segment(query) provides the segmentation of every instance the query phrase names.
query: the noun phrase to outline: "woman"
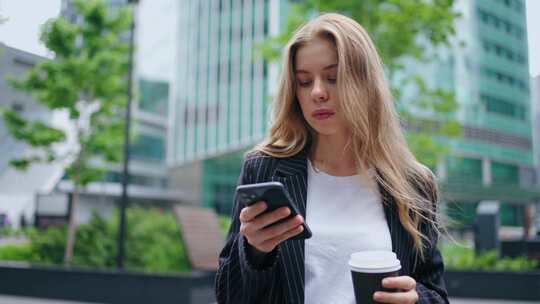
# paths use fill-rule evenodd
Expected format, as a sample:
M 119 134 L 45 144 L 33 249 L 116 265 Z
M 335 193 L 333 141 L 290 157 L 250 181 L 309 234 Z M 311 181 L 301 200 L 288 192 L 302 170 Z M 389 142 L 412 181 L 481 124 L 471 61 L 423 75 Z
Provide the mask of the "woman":
M 220 264 L 216 279 L 216 294 L 219 303 L 354 303 L 354 294 L 347 261 L 351 252 L 363 250 L 386 250 L 395 252 L 403 265 L 399 276 L 382 282 L 385 287 L 396 288 L 398 292 L 375 292 L 374 301 L 387 303 L 448 303 L 443 277 L 443 261 L 436 247 L 438 232 L 435 214 L 437 190 L 432 173 L 415 159 L 406 145 L 383 72 L 381 61 L 366 31 L 352 19 L 338 14 L 324 14 L 303 26 L 295 33 L 285 48 L 282 75 L 274 106 L 273 121 L 268 137 L 247 156 L 243 165 L 239 185 L 279 180 L 285 186 L 302 214 L 277 225 L 267 226 L 291 214 L 286 207 L 265 214 L 266 203 L 261 201 L 247 208 L 236 199 L 227 243 L 220 255 Z M 304 218 L 312 230 L 313 238 L 306 240 L 288 240 L 301 232 Z

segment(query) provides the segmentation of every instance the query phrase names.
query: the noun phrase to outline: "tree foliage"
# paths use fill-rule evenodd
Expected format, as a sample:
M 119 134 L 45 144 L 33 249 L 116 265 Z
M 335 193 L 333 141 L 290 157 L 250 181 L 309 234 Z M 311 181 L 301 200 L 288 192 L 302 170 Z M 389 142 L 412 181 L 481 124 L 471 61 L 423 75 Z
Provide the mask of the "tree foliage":
M 74 135 L 74 141 L 66 152 L 55 147 L 68 139 L 65 128 L 61 129 L 46 121 L 32 120 L 13 110 L 3 110 L 3 116 L 7 129 L 17 139 L 28 144 L 32 149 L 30 153 L 10 162 L 15 168 L 23 170 L 34 162 L 52 162 L 57 161 L 70 164 L 65 172 L 74 184 L 73 197 L 71 203 L 67 242 L 64 260 L 67 265 L 71 262 L 76 226 L 74 215 L 78 192 L 90 182 L 102 179 L 105 169 L 98 166 L 94 160 L 100 160 L 105 163 L 120 162 L 123 142 L 124 123 L 122 116 L 126 103 L 129 46 L 122 37 L 131 24 L 131 11 L 126 8 L 110 12 L 104 0 L 73 0 L 77 21 L 73 23 L 62 17 L 51 19 L 42 26 L 41 40 L 48 49 L 54 53 L 54 60 L 45 61 L 34 66 L 23 78 L 10 80 L 14 88 L 29 93 L 43 106 L 51 110 L 64 112 L 68 114 Z
M 121 157 L 123 122 L 121 115 L 126 102 L 126 77 L 128 65 L 128 45 L 120 37 L 129 27 L 131 18 L 128 10 L 124 9 L 113 14 L 108 12 L 106 4 L 100 0 L 84 1 L 78 0 L 74 2 L 80 22 L 72 23 L 62 17 L 51 19 L 42 27 L 41 40 L 55 55 L 54 60 L 45 61 L 36 65 L 22 78 L 11 78 L 10 83 L 17 89 L 31 94 L 35 100 L 48 109 L 54 110 L 67 111 L 76 134 L 76 146 L 64 155 L 56 152 L 53 145 L 67 141 L 66 131 L 51 125 L 50 122 L 29 119 L 13 110 L 3 110 L 3 117 L 7 128 L 14 138 L 26 143 L 33 148 L 34 153 L 11 161 L 12 165 L 19 169 L 24 169 L 32 163 L 72 160 L 68 173 L 75 184 L 84 186 L 90 182 L 101 178 L 101 170 L 94 165 L 90 166 L 89 161 L 94 158 L 101 158 L 109 162 L 118 162 Z

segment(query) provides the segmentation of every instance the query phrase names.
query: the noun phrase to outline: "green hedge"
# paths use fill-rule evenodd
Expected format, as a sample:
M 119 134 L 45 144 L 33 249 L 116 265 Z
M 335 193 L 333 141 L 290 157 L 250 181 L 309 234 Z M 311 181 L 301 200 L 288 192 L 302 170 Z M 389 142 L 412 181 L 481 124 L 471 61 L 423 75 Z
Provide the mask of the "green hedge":
M 508 257 L 498 258 L 498 255 L 496 251 L 491 251 L 480 254 L 477 255 L 473 249 L 458 245 L 443 244 L 439 247 L 443 256 L 446 269 L 453 270 L 471 270 L 494 271 L 513 271 L 517 272 L 534 270 L 538 265 L 537 261 L 527 259 L 526 257 L 522 257 L 512 258 Z
M 146 209 L 138 207 L 128 208 L 127 216 L 126 255 L 125 265 L 127 270 L 132 270 L 152 272 L 182 272 L 190 270 L 179 228 L 174 217 L 171 212 L 164 212 L 158 209 Z M 97 268 L 115 268 L 118 216 L 116 212 L 112 217 L 105 219 L 95 214 L 88 224 L 80 225 L 78 228 L 73 260 L 73 265 L 77 266 Z M 66 235 L 66 227 L 57 227 L 42 231 L 34 229 L 26 229 L 22 231 L 4 230 L 1 235 L 26 235 L 29 239 L 29 243 L 14 245 L 5 245 L 0 247 L 0 260 L 11 261 L 27 261 L 31 263 L 51 265 L 62 265 Z M 445 243 L 440 246 L 447 270 L 525 271 L 536 269 L 538 262 L 529 260 L 524 257 L 514 258 L 498 258 L 496 252 L 489 252 L 476 255 L 473 249 L 462 246 Z M 229 217 L 220 216 L 220 230 L 224 238 L 231 224 Z
M 25 244 L 9 245 L 5 245 L 0 247 L 0 260 L 5 261 L 31 261 L 35 259 L 30 243 Z
M 127 218 L 125 268 L 131 270 L 154 272 L 184 272 L 190 270 L 179 228 L 174 217 L 171 212 L 166 212 L 156 209 L 146 209 L 135 207 L 128 209 Z M 117 239 L 118 215 L 116 211 L 114 215 L 106 220 L 95 213 L 89 223 L 78 226 L 72 266 L 77 266 L 97 268 L 114 268 L 117 250 Z M 0 247 L 0 260 L 25 261 L 38 264 L 55 265 L 62 265 L 66 236 L 66 227 L 55 227 L 43 231 L 33 230 L 28 230 L 29 243 L 21 245 L 8 245 Z

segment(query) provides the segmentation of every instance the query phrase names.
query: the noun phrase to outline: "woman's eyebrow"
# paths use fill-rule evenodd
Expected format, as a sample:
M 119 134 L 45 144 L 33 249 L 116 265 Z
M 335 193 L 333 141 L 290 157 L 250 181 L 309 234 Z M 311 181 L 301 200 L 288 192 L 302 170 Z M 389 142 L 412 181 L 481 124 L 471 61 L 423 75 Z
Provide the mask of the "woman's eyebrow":
M 323 68 L 323 70 L 325 70 L 337 67 L 339 65 L 336 63 L 332 63 L 334 64 L 331 64 Z
M 331 64 L 323 68 L 323 70 L 327 70 L 333 68 L 335 68 L 339 65 L 336 63 L 332 63 L 334 64 Z M 298 68 L 295 72 L 296 74 L 301 73 L 303 73 L 308 74 L 309 72 L 305 70 L 299 69 Z

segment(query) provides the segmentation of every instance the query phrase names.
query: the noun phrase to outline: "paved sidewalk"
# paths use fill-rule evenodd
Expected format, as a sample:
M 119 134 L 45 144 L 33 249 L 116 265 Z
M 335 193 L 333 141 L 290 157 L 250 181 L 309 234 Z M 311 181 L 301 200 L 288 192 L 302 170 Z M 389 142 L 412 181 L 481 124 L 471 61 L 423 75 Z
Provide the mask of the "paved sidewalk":
M 516 301 L 494 300 L 488 300 L 476 299 L 454 298 L 450 298 L 450 303 L 453 304 L 536 304 L 540 303 L 540 301 Z
M 68 301 L 60 300 L 42 299 L 26 297 L 12 296 L 0 295 L 0 304 L 98 304 L 100 303 L 80 302 Z
M 100 303 L 79 302 L 59 300 L 41 299 L 25 297 L 10 296 L 0 295 L 0 304 L 98 304 Z M 491 300 L 472 299 L 457 298 L 451 298 L 450 301 L 451 304 L 536 304 L 540 304 L 540 302 L 518 301 Z M 206 304 L 205 302 L 200 304 Z

